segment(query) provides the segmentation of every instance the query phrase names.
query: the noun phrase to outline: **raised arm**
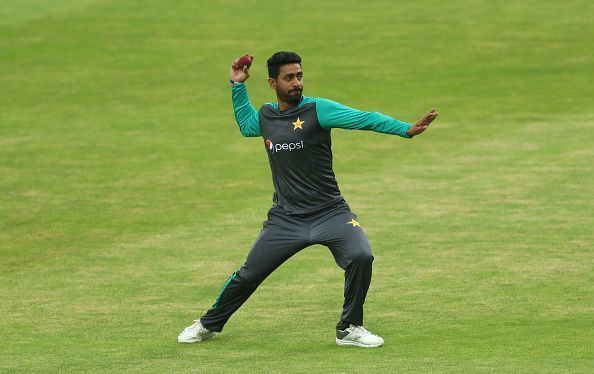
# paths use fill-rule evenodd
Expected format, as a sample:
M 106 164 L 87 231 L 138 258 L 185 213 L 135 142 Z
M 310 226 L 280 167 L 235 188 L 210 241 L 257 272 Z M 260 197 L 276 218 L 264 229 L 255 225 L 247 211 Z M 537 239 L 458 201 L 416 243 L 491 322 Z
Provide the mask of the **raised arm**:
M 321 126 L 325 128 L 339 128 L 357 130 L 369 130 L 381 133 L 396 135 L 406 138 L 410 138 L 424 131 L 432 120 L 437 116 L 437 112 L 434 110 L 428 114 L 415 124 L 400 121 L 389 116 L 376 112 L 366 112 L 351 108 L 327 99 L 316 99 L 316 103 L 318 118 Z
M 240 129 L 241 134 L 246 137 L 251 137 L 260 136 L 259 121 L 258 113 L 250 102 L 246 87 L 245 82 L 249 77 L 249 71 L 247 66 L 241 67 L 237 66 L 238 59 L 236 59 L 231 66 L 230 76 L 230 80 L 232 87 L 232 99 L 236 121 Z M 253 55 L 249 57 L 253 59 Z

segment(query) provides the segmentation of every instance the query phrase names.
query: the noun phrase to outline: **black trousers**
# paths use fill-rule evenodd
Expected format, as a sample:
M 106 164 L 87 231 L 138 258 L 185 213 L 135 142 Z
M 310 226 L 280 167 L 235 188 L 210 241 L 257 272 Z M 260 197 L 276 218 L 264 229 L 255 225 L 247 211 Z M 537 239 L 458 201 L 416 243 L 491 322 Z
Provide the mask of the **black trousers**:
M 279 207 L 272 207 L 268 213 L 268 219 L 264 222 L 262 231 L 253 246 L 243 266 L 229 277 L 213 306 L 201 319 L 202 325 L 212 331 L 220 332 L 230 317 L 271 273 L 284 262 L 299 251 L 311 245 L 320 244 L 328 247 L 332 253 L 337 264 L 345 271 L 344 302 L 342 314 L 337 327 L 343 329 L 350 324 L 363 325 L 363 307 L 371 279 L 373 258 L 368 240 L 355 215 L 351 212 L 347 203 L 342 200 L 334 205 L 321 211 L 297 216 L 285 214 Z

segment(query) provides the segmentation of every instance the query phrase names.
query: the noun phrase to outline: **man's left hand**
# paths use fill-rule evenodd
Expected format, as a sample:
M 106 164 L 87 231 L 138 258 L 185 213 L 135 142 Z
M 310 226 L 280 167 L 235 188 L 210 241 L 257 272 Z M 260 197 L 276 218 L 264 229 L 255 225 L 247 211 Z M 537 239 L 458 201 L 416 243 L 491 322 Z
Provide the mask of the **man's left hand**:
M 408 129 L 407 133 L 410 137 L 420 134 L 426 130 L 431 122 L 438 116 L 438 111 L 434 108 L 426 114 L 423 118 L 416 122 L 413 126 Z

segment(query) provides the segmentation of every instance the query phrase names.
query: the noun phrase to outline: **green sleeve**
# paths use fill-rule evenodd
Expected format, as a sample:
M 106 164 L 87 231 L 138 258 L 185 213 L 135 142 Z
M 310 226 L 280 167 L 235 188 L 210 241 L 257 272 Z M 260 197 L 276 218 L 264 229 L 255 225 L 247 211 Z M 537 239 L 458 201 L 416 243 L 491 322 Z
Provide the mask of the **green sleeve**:
M 400 121 L 393 118 L 377 112 L 366 112 L 351 108 L 330 100 L 321 98 L 316 98 L 316 109 L 319 122 L 323 128 L 340 128 L 354 130 L 369 130 L 381 133 L 396 135 L 406 138 L 412 138 L 406 132 L 413 124 Z
M 232 87 L 232 98 L 235 116 L 236 121 L 240 129 L 241 134 L 246 137 L 253 137 L 260 136 L 259 121 L 259 114 L 251 104 L 247 92 L 246 85 L 243 83 L 235 83 Z

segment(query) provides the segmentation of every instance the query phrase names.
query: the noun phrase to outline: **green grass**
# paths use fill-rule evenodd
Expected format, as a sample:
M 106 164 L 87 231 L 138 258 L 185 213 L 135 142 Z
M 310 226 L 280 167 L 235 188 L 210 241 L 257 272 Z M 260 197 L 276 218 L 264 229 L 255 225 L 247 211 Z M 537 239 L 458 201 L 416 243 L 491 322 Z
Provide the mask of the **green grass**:
M 303 1 L 296 3 L 178 1 L 6 1 L 0 6 L 0 372 L 192 372 L 594 372 L 594 114 L 594 56 L 591 52 L 593 3 L 588 1 L 491 1 L 339 2 Z M 306 249 L 275 272 L 229 322 L 223 334 L 202 344 L 180 346 L 175 340 L 179 331 L 211 305 L 225 279 L 243 262 L 271 203 L 272 185 L 262 140 L 242 138 L 234 122 L 227 79 L 230 60 L 247 51 L 256 55 L 248 90 L 255 106 L 275 99 L 266 83 L 265 59 L 276 50 L 296 50 L 303 56 L 307 95 L 327 97 L 357 108 L 378 111 L 412 122 L 433 106 L 440 108 L 440 118 L 429 132 L 412 141 L 366 132 L 333 131 L 335 170 L 343 193 L 367 231 L 375 255 L 374 276 L 366 305 L 366 327 L 384 337 L 387 345 L 377 350 L 344 349 L 333 344 L 334 327 L 342 306 L 342 273 L 324 247 Z

